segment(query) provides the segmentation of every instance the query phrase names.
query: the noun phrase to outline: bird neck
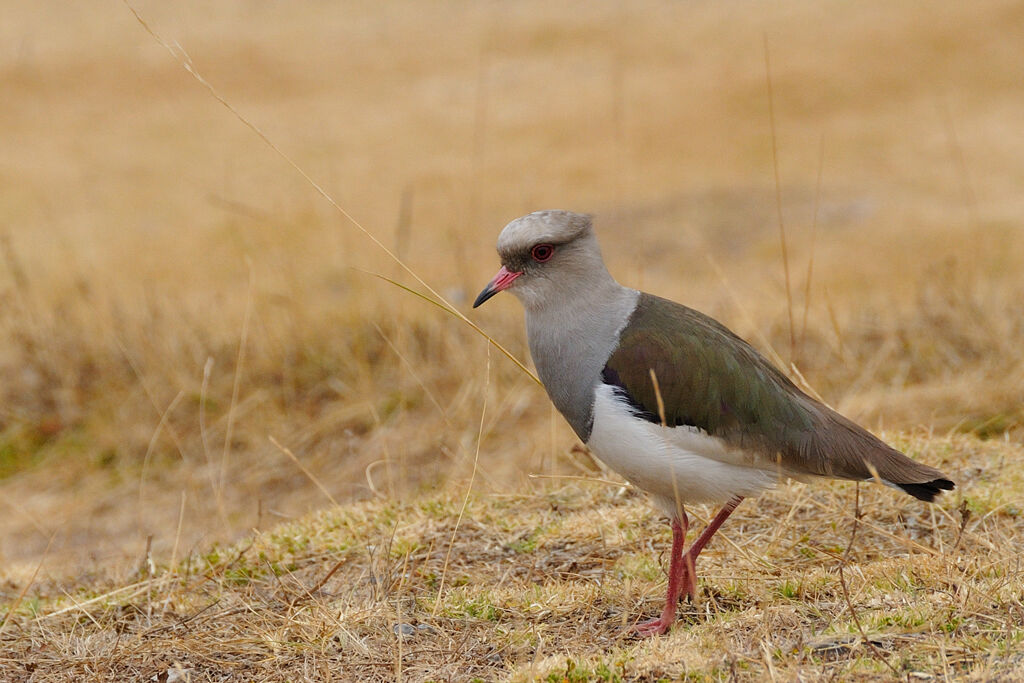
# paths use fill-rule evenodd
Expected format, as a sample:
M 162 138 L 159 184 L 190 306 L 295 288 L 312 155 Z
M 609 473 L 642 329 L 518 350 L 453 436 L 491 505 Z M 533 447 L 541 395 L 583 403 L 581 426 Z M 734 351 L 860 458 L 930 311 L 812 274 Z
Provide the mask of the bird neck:
M 539 375 L 552 401 L 584 442 L 589 438 L 593 417 L 594 391 L 600 379 L 602 369 L 617 345 L 620 333 L 637 304 L 640 292 L 622 286 L 608 275 L 604 278 L 592 279 L 585 288 L 578 288 L 542 305 L 526 308 L 526 324 L 530 352 Z

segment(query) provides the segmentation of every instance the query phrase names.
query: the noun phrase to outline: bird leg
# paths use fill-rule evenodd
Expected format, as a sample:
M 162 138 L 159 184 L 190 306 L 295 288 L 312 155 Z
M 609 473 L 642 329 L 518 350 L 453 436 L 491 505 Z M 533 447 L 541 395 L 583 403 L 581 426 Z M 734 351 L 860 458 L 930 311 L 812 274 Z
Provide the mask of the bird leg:
M 686 570 L 682 552 L 689 521 L 684 510 L 680 509 L 680 516 L 671 520 L 671 525 L 673 538 L 672 545 L 666 602 L 661 617 L 636 624 L 634 628 L 638 635 L 645 637 L 665 633 L 674 621 L 678 602 L 683 587 L 684 577 Z
M 687 593 L 691 598 L 696 598 L 696 579 L 695 564 L 697 557 L 712 537 L 744 498 L 737 496 L 724 505 L 686 552 L 683 556 L 685 572 L 685 585 Z
M 673 535 L 672 554 L 670 563 L 668 588 L 665 607 L 659 618 L 639 623 L 634 628 L 640 636 L 650 636 L 665 633 L 674 621 L 678 602 L 684 590 L 691 598 L 696 598 L 696 580 L 695 561 L 710 539 L 744 498 L 737 496 L 728 502 L 717 514 L 684 554 L 682 550 L 689 521 L 684 511 L 680 510 L 681 516 L 671 522 Z

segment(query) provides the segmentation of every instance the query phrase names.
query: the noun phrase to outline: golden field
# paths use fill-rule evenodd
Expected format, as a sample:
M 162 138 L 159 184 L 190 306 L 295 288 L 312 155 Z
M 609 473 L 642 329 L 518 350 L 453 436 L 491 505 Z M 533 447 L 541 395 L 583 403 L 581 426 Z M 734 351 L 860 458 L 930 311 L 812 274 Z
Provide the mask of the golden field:
M 222 2 L 132 3 L 166 50 L 123 3 L 3 2 L 0 30 L 0 608 L 0 679 L 147 679 L 180 661 L 192 680 L 471 680 L 620 680 L 922 676 L 1010 680 L 1024 629 L 1020 567 L 1024 407 L 1024 6 L 1011 2 L 722 3 Z M 710 550 L 700 613 L 657 644 L 630 641 L 619 622 L 656 609 L 668 536 L 652 510 L 628 490 L 553 476 L 612 479 L 584 455 L 538 385 L 463 322 L 378 276 L 426 293 L 413 272 L 519 358 L 528 360 L 520 306 L 509 296 L 471 313 L 468 304 L 496 270 L 495 236 L 508 219 L 544 207 L 592 212 L 610 269 L 623 282 L 687 303 L 727 323 L 841 411 L 951 475 L 961 486 L 934 508 L 863 488 L 865 532 L 844 556 L 854 514 L 850 484 L 791 485 L 744 506 Z M 194 643 L 183 619 L 219 600 L 264 620 L 210 619 Z M 467 544 L 477 536 L 507 549 L 510 584 Z M 398 577 L 351 593 L 317 584 L 337 562 L 344 566 L 327 580 L 364 587 L 366 572 Z M 312 591 L 300 609 L 280 595 L 281 574 Z M 602 579 L 545 560 L 575 561 L 574 542 Z M 391 632 L 404 620 L 432 628 L 413 643 Z M 319 185 L 351 218 L 340 213 L 274 147 Z M 493 593 L 469 595 L 478 578 L 500 584 Z M 728 641 L 732 664 L 710 652 Z M 507 645 L 481 651 L 498 630 Z M 299 528 L 306 545 L 281 546 Z M 182 65 L 201 75 L 229 109 Z

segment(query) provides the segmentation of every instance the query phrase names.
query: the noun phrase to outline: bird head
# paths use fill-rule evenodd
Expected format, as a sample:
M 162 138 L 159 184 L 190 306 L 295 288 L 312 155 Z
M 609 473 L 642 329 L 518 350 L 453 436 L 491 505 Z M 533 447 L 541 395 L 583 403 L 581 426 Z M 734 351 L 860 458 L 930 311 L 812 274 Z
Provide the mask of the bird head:
M 501 291 L 507 290 L 516 295 L 527 309 L 538 309 L 557 295 L 557 298 L 570 297 L 581 287 L 586 288 L 588 284 L 608 277 L 592 228 L 590 216 L 561 210 L 537 211 L 516 219 L 505 226 L 498 239 L 497 248 L 502 265 L 498 273 L 481 292 L 473 304 L 474 309 Z

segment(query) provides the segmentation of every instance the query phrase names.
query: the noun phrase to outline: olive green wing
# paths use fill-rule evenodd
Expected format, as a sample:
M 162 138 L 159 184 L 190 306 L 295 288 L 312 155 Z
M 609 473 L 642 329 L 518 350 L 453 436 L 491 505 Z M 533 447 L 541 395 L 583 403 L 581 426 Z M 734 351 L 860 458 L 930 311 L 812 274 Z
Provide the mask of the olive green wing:
M 605 364 L 603 382 L 612 385 L 641 418 L 670 427 L 697 428 L 745 454 L 762 467 L 771 462 L 790 475 L 814 475 L 863 480 L 877 475 L 919 497 L 930 499 L 939 489 L 953 486 L 940 472 L 911 460 L 839 414 L 804 393 L 750 345 L 716 321 L 692 309 L 652 295 L 642 294 L 634 312 L 621 334 L 618 347 Z

